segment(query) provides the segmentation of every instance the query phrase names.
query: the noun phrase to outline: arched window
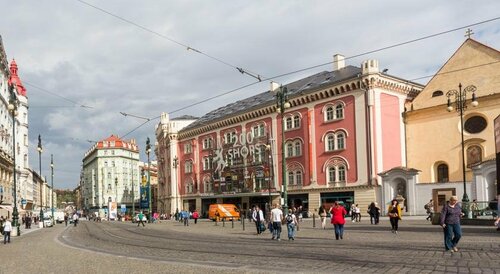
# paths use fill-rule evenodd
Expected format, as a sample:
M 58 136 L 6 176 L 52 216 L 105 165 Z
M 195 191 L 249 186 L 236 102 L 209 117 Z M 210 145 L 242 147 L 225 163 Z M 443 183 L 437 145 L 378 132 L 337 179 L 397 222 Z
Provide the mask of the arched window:
M 185 173 L 192 173 L 193 167 L 193 165 L 191 161 L 186 161 L 185 164 Z
M 328 136 L 327 134 L 326 150 L 329 151 L 333 151 L 335 148 L 335 135 L 333 134 L 329 134 Z
M 335 119 L 343 119 L 344 117 L 344 108 L 343 104 L 338 104 L 336 107 L 336 111 L 335 113 L 336 115 Z
M 326 121 L 330 121 L 334 119 L 334 110 L 332 106 L 330 106 L 326 108 L 326 115 L 325 119 Z
M 338 166 L 338 178 L 339 182 L 345 182 L 346 180 L 346 170 L 345 166 L 341 165 L 342 166 Z
M 286 129 L 291 129 L 293 128 L 293 124 L 292 117 L 287 117 L 286 120 Z
M 335 182 L 336 180 L 336 172 L 335 167 L 329 167 L 328 170 L 328 182 L 331 183 Z
M 292 143 L 288 143 L 287 146 L 286 156 L 288 157 L 292 157 L 293 155 L 293 145 Z
M 302 171 L 298 170 L 297 172 L 296 170 L 295 177 L 295 184 L 298 185 L 302 185 L 303 181 L 302 175 Z
M 300 156 L 302 154 L 301 151 L 301 141 L 296 141 L 294 145 L 294 156 Z
M 204 192 L 207 193 L 213 192 L 213 182 L 210 181 L 212 180 L 207 179 L 209 180 L 205 180 L 204 188 Z
M 437 168 L 437 181 L 440 182 L 448 182 L 449 180 L 448 170 L 448 166 L 447 165 L 443 163 L 444 164 L 439 164 Z
M 337 145 L 336 149 L 340 150 L 341 149 L 345 149 L 345 144 L 344 139 L 345 141 L 345 136 L 343 132 L 338 132 L 336 135 L 337 140 L 336 140 Z
M 295 128 L 299 128 L 300 126 L 300 117 L 299 115 L 295 115 L 293 119 L 293 127 Z

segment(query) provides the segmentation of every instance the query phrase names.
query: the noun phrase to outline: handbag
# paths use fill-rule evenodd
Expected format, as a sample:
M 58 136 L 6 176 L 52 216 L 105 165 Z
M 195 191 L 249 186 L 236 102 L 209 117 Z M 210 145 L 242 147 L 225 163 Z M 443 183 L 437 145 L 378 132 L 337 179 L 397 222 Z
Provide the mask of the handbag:
M 260 223 L 259 231 L 260 230 L 262 232 L 264 232 L 266 230 L 266 226 L 262 223 Z

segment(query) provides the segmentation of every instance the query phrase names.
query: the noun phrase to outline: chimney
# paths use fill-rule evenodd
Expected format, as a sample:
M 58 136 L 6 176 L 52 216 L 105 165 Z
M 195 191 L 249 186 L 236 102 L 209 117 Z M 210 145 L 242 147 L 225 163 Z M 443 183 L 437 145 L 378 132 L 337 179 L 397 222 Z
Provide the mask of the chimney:
M 343 55 L 339 54 L 335 54 L 333 57 L 333 71 L 341 69 L 345 67 L 345 57 Z

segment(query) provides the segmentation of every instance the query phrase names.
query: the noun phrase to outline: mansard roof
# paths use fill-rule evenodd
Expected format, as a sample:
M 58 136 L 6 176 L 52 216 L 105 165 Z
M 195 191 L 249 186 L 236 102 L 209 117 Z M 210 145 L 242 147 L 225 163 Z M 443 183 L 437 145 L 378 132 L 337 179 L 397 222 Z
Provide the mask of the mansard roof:
M 219 108 L 206 114 L 180 131 L 181 132 L 188 131 L 207 124 L 222 120 L 222 119 L 244 113 L 250 110 L 264 107 L 274 105 L 276 100 L 273 93 L 268 90 L 268 91 L 235 102 Z M 347 66 L 341 69 L 333 71 L 323 71 L 318 73 L 285 85 L 288 91 L 289 98 L 309 93 L 318 89 L 319 88 L 341 82 L 351 78 L 358 77 L 362 72 L 361 68 L 353 66 Z

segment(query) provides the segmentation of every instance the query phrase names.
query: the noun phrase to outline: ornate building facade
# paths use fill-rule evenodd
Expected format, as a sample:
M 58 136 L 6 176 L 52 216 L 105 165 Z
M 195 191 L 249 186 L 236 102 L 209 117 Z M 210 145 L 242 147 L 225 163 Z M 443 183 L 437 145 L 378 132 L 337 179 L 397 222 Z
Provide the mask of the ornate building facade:
M 106 216 L 109 202 L 117 202 L 119 209 L 123 203 L 126 207 L 127 211 L 130 212 L 134 204 L 135 208 L 139 210 L 139 198 L 140 200 L 139 183 L 141 178 L 139 168 L 139 149 L 134 139 L 127 141 L 121 139 L 114 135 L 96 143 L 84 156 L 83 161 L 82 176 L 80 189 L 84 214 L 97 213 L 102 217 Z
M 288 91 L 287 99 L 291 107 L 285 110 L 283 117 L 277 112 L 276 97 L 269 91 L 238 101 L 213 111 L 173 132 L 168 130 L 169 118 L 164 113 L 156 131 L 157 139 L 157 157 L 159 161 L 159 182 L 170 182 L 171 197 L 180 197 L 172 208 L 198 209 L 205 216 L 211 203 L 233 203 L 245 210 L 256 204 L 268 209 L 270 203 L 280 202 L 283 191 L 283 180 L 287 182 L 288 206 L 301 208 L 312 212 L 321 205 L 340 201 L 348 207 L 354 203 L 366 208 L 370 202 L 378 200 L 379 172 L 405 163 L 405 133 L 401 114 L 407 101 L 412 100 L 423 87 L 418 84 L 381 72 L 377 60 L 366 60 L 360 67 L 346 66 L 343 55 L 334 55 L 334 71 L 324 71 L 282 86 Z M 282 161 L 285 161 L 286 171 L 282 171 Z M 282 136 L 282 121 L 284 125 L 284 140 Z

